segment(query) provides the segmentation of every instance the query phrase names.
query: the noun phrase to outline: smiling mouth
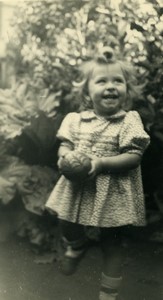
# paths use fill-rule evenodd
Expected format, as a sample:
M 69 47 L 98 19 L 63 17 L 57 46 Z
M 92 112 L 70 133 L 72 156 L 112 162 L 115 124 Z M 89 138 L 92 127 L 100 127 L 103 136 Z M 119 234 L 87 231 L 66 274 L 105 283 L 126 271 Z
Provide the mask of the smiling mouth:
M 107 100 L 112 99 L 117 99 L 118 97 L 118 95 L 113 94 L 109 94 L 107 95 L 103 95 L 103 99 Z

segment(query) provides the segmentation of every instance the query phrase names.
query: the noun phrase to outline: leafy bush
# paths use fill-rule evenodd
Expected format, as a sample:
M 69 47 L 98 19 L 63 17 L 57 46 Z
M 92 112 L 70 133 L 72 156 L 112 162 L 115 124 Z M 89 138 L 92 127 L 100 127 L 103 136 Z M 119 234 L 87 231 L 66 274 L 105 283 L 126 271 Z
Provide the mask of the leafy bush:
M 133 108 L 139 111 L 146 129 L 151 137 L 151 144 L 144 158 L 142 166 L 144 185 L 146 195 L 153 200 L 153 194 L 160 206 L 162 194 L 163 166 L 163 104 L 162 99 L 163 95 L 162 80 L 163 73 L 162 54 L 163 47 L 162 42 L 163 29 L 162 14 L 163 8 L 159 0 L 138 2 L 134 0 L 123 1 L 105 0 L 70 0 L 66 1 L 62 0 L 21 1 L 12 22 L 14 34 L 8 45 L 7 54 L 8 63 L 14 64 L 17 83 L 11 90 L 0 91 L 0 105 L 2 109 L 0 113 L 0 134 L 6 148 L 7 154 L 16 156 L 20 165 L 27 169 L 25 178 L 21 178 L 21 186 L 31 181 L 31 192 L 26 197 L 22 192 L 21 187 L 17 187 L 23 198 L 24 206 L 34 212 L 42 211 L 43 204 L 51 186 L 51 182 L 55 183 L 58 175 L 56 164 L 58 144 L 56 133 L 62 119 L 67 112 L 78 110 L 80 100 L 76 92 L 73 82 L 78 79 L 78 65 L 85 60 L 103 46 L 108 45 L 115 49 L 118 56 L 122 55 L 134 63 L 138 71 L 139 82 L 144 85 L 144 92 L 139 98 L 134 100 Z M 31 197 L 33 188 L 35 191 L 35 178 L 37 178 L 36 188 L 42 185 L 41 179 L 45 171 L 45 186 L 40 190 L 44 198 L 43 202 L 36 193 Z M 9 187 L 12 195 L 12 186 Z M 6 199 L 11 200 L 12 196 Z M 12 171 L 8 169 L 8 174 Z

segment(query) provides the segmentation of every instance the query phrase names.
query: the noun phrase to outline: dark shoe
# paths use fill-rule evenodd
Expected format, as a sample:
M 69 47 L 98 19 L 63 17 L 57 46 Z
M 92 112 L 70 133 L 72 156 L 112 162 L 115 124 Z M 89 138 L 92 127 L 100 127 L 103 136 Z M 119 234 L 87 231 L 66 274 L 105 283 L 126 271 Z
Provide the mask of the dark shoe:
M 65 275 L 71 275 L 75 273 L 77 269 L 79 263 L 83 257 L 84 255 L 86 250 L 84 248 L 83 252 L 76 257 L 72 257 L 64 255 L 62 259 L 61 258 L 60 266 L 61 272 Z
M 102 292 L 100 292 L 99 299 L 100 300 L 119 300 L 117 298 L 117 294 L 109 294 Z

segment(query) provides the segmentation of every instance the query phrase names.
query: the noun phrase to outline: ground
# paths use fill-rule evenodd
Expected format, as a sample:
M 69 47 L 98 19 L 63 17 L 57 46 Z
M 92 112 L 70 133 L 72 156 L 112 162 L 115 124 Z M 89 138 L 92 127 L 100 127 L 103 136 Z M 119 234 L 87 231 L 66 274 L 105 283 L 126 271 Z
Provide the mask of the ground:
M 100 284 L 101 264 L 102 264 L 100 248 L 98 244 L 92 245 L 81 263 L 77 273 L 71 276 L 65 276 L 60 273 L 59 267 L 57 262 L 46 264 L 39 264 L 35 262 L 38 260 L 38 255 L 32 251 L 30 244 L 26 241 L 19 239 L 12 235 L 8 239 L 0 242 L 0 300 L 98 300 L 98 293 Z M 125 245 L 127 254 L 124 266 L 123 277 L 123 284 L 121 290 L 122 300 L 163 300 L 163 244 L 157 243 L 149 240 L 139 239 L 135 238 Z

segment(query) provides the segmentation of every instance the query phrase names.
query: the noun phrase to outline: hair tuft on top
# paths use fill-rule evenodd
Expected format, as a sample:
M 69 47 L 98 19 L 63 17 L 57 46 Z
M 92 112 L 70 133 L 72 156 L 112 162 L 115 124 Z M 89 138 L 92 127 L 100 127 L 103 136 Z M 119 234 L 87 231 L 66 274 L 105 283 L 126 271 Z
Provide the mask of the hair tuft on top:
M 114 54 L 114 52 L 112 48 L 108 46 L 106 46 L 101 49 L 100 50 L 97 55 L 96 58 L 97 61 L 102 62 L 102 61 L 107 63 L 108 62 L 109 62 L 115 59 Z

